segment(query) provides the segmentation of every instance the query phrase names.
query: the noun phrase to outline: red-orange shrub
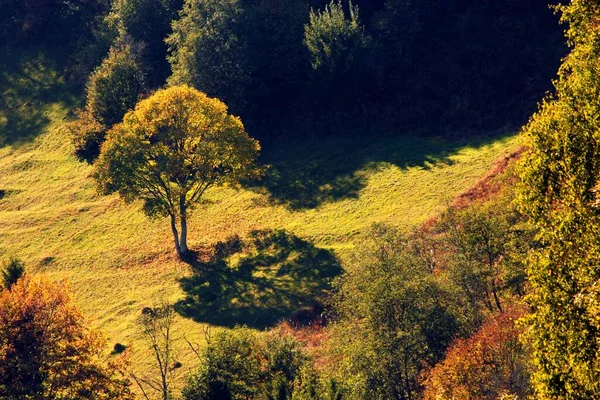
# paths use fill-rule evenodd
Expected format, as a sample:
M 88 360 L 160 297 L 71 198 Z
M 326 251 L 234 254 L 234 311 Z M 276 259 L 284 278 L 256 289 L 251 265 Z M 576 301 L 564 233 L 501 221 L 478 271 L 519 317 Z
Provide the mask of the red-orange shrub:
M 529 393 L 529 377 L 526 360 L 527 355 L 519 340 L 520 328 L 514 323 L 523 315 L 520 311 L 509 309 L 503 313 L 489 318 L 477 332 L 469 338 L 456 340 L 448 349 L 445 359 L 424 374 L 425 391 L 424 400 L 441 400 L 445 399 L 462 400 L 477 400 L 498 399 L 503 395 L 514 394 L 521 398 Z

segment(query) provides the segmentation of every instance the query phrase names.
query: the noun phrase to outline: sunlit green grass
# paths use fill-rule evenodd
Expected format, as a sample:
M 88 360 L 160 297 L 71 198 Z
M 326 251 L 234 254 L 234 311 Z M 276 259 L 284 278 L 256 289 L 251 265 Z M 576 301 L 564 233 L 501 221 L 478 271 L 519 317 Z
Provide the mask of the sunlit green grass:
M 183 296 L 177 280 L 190 274 L 189 266 L 176 260 L 167 220 L 149 220 L 143 215 L 138 204 L 126 206 L 115 196 L 102 197 L 96 194 L 90 166 L 77 161 L 71 153 L 70 141 L 62 127 L 76 102 L 49 59 L 35 55 L 21 57 L 22 61 L 4 69 L 1 91 L 4 99 L 18 94 L 22 79 L 35 81 L 22 103 L 15 103 L 16 111 L 0 109 L 0 137 L 4 138 L 0 153 L 0 258 L 15 256 L 24 260 L 29 271 L 47 273 L 51 278 L 68 278 L 76 302 L 93 324 L 106 334 L 111 345 L 118 342 L 134 346 L 134 364 L 144 358 L 145 352 L 136 332 L 135 320 L 144 306 L 151 305 L 158 295 L 175 302 Z M 265 146 L 264 162 L 272 166 L 264 182 L 244 189 L 216 188 L 207 193 L 205 202 L 195 212 L 190 223 L 190 246 L 196 248 L 209 245 L 235 234 L 245 237 L 250 231 L 261 229 L 284 229 L 319 246 L 333 249 L 343 261 L 360 241 L 361 235 L 372 223 L 386 223 L 405 229 L 416 226 L 443 209 L 449 200 L 471 187 L 502 157 L 514 150 L 517 144 L 513 136 L 477 141 L 419 139 L 408 137 L 366 140 L 335 138 L 309 143 L 282 143 Z M 180 317 L 178 330 L 192 340 L 202 340 L 201 324 Z M 195 357 L 181 355 L 185 370 L 193 365 Z M 26 118 L 30 114 L 36 118 L 30 125 L 13 118 Z M 26 103 L 36 108 L 31 112 L 20 108 Z

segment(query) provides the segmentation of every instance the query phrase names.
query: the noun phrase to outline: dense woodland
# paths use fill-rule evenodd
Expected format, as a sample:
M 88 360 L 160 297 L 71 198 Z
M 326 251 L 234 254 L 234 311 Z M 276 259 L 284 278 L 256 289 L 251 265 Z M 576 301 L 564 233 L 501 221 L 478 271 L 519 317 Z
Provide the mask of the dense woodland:
M 169 221 L 176 255 L 192 272 L 181 284 L 188 296 L 174 304 L 160 298 L 140 311 L 136 327 L 145 344 L 152 373 L 142 376 L 131 369 L 131 348 L 118 342 L 110 353 L 100 332 L 90 328 L 69 294 L 69 286 L 32 272 L 17 258 L 6 259 L 0 296 L 0 398 L 5 399 L 350 399 L 600 399 L 599 221 L 598 216 L 600 81 L 600 6 L 593 1 L 576 0 L 551 8 L 539 1 L 401 0 L 370 1 L 274 0 L 1 0 L 0 38 L 5 54 L 21 47 L 50 49 L 60 55 L 64 74 L 81 99 L 63 128 L 81 165 L 93 164 L 91 177 L 102 195 L 116 194 L 126 203 L 139 206 L 148 217 Z M 289 139 L 318 142 L 332 136 L 359 137 L 414 135 L 441 137 L 475 137 L 522 127 L 522 148 L 476 187 L 472 195 L 449 203 L 443 212 L 408 232 L 380 223 L 363 234 L 351 258 L 341 263 L 333 250 L 314 247 L 311 242 L 281 230 L 253 230 L 246 238 L 234 235 L 203 252 L 188 247 L 188 217 L 194 208 L 207 207 L 202 197 L 213 186 L 250 187 L 266 175 L 259 151 Z M 204 344 L 189 342 L 173 322 L 198 306 L 207 314 L 223 312 L 215 302 L 264 263 L 282 263 L 281 275 L 309 275 L 316 294 L 312 307 L 298 310 L 259 330 L 244 326 L 242 315 L 232 329 L 203 328 Z M 195 366 L 183 368 L 174 349 L 181 344 L 198 357 Z M 210 274 L 237 265 L 230 278 Z
M 284 135 L 320 136 L 333 133 L 352 135 L 393 135 L 409 131 L 440 135 L 517 128 L 525 122 L 549 86 L 567 49 L 556 17 L 545 3 L 534 1 L 505 1 L 501 2 L 461 0 L 437 2 L 384 0 L 331 3 L 322 0 L 206 1 L 154 0 L 93 1 L 81 0 L 18 1 L 4 0 L 0 25 L 2 42 L 10 46 L 22 46 L 28 43 L 68 46 L 66 66 L 72 79 L 88 86 L 88 109 L 99 123 L 109 126 L 120 120 L 138 98 L 165 84 L 187 84 L 224 101 L 235 115 L 241 116 L 251 135 L 261 140 Z M 120 98 L 121 109 L 102 111 L 101 97 L 111 95 Z M 118 93 L 102 93 L 101 86 L 121 73 L 122 85 L 110 88 Z

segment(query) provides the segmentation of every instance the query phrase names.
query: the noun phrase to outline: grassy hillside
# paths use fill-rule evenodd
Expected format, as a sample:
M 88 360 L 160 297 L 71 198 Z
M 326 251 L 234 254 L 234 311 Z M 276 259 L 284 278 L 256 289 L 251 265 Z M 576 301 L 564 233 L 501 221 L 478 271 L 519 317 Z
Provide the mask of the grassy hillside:
M 69 139 L 62 128 L 77 100 L 58 72 L 59 67 L 51 59 L 32 53 L 7 56 L 0 70 L 0 257 L 16 256 L 22 258 L 30 271 L 43 272 L 54 278 L 68 278 L 76 301 L 84 312 L 109 338 L 109 343 L 136 343 L 135 317 L 159 295 L 174 301 L 183 297 L 179 279 L 190 275 L 190 266 L 176 260 L 167 220 L 148 220 L 141 212 L 138 204 L 126 206 L 115 196 L 104 197 L 96 194 L 89 165 L 79 162 L 72 156 Z M 271 166 L 265 180 L 259 184 L 239 190 L 218 187 L 207 194 L 206 201 L 194 214 L 190 224 L 190 246 L 201 250 L 236 233 L 244 239 L 251 231 L 259 229 L 284 229 L 290 236 L 312 241 L 316 246 L 331 249 L 343 261 L 359 241 L 362 233 L 373 223 L 383 222 L 407 229 L 415 226 L 442 209 L 447 201 L 474 185 L 501 158 L 517 146 L 515 137 L 506 136 L 480 141 L 418 139 L 414 138 L 368 139 L 333 138 L 317 142 L 279 143 L 264 147 L 263 162 Z M 255 291 L 268 290 L 277 294 L 260 312 L 272 313 L 286 296 L 301 296 L 319 289 L 292 279 L 285 280 L 264 267 L 250 271 L 254 278 L 227 299 L 232 301 L 224 312 L 234 311 L 236 302 L 244 300 L 243 287 Z M 180 318 L 180 331 L 193 340 L 201 337 L 200 325 L 187 318 Z M 235 324 L 235 318 L 221 319 L 207 313 L 200 313 L 195 320 L 228 326 Z M 142 358 L 141 344 L 137 344 L 138 354 L 134 361 Z M 267 286 L 256 285 L 258 274 Z M 295 303 L 291 301 L 285 310 L 291 309 Z

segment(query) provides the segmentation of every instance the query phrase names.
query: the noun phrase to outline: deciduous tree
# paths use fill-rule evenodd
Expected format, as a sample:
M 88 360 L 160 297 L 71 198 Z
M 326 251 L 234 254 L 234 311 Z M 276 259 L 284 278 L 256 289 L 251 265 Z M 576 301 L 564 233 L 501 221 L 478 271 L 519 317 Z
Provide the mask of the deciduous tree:
M 105 342 L 98 333 L 90 330 L 86 327 L 82 316 L 73 305 L 65 285 L 61 283 L 53 283 L 44 277 L 25 276 L 9 289 L 0 293 L 0 398 L 13 400 L 30 399 L 53 399 L 60 400 L 83 399 L 132 399 L 128 386 L 128 382 L 120 376 L 118 368 L 114 365 L 107 367 L 100 362 Z
M 245 102 L 245 92 L 250 76 L 247 54 L 247 38 L 242 29 L 245 18 L 245 11 L 240 0 L 186 0 L 181 13 L 181 18 L 173 24 L 173 33 L 166 39 L 171 53 L 169 59 L 173 73 L 169 80 L 171 84 L 187 84 L 209 95 L 223 100 L 238 113 L 242 110 Z
M 540 246 L 531 256 L 528 271 L 531 293 L 529 298 L 533 311 L 529 320 L 528 338 L 532 346 L 535 365 L 534 382 L 537 398 L 568 399 L 590 399 L 600 397 L 600 225 L 600 211 L 598 207 L 598 185 L 600 181 L 600 64 L 600 6 L 596 1 L 574 0 L 558 8 L 562 13 L 562 21 L 569 24 L 567 37 L 572 49 L 560 68 L 554 95 L 547 97 L 524 130 L 528 148 L 520 167 L 522 180 L 520 204 L 539 229 L 538 239 Z
M 457 329 L 456 321 L 449 312 L 444 300 L 446 296 L 426 264 L 410 251 L 410 243 L 395 230 L 381 226 L 376 226 L 356 257 L 356 261 L 348 267 L 339 284 L 334 304 L 338 321 L 333 325 L 331 349 L 338 361 L 335 368 L 340 380 L 348 387 L 350 398 L 367 398 L 409 400 L 418 398 L 420 390 L 418 376 L 425 365 L 432 365 L 440 359 Z
M 150 216 L 169 216 L 177 254 L 183 258 L 188 253 L 187 236 L 189 211 L 197 205 L 205 191 L 212 186 L 235 183 L 242 179 L 258 176 L 260 172 L 255 163 L 260 147 L 257 141 L 248 136 L 240 119 L 228 114 L 226 104 L 187 86 L 177 86 L 158 91 L 151 97 L 142 101 L 126 115 L 123 122 L 110 131 L 96 166 L 95 177 L 102 192 L 106 193 L 117 192 L 127 203 L 142 199 L 144 212 Z
M 502 395 L 512 394 L 524 399 L 529 393 L 529 377 L 528 356 L 523 346 L 519 341 L 519 336 L 522 330 L 517 324 L 518 319 L 522 316 L 521 312 L 513 308 L 509 308 L 503 313 L 490 317 L 474 335 L 466 339 L 457 339 L 449 349 L 444 360 L 426 373 L 424 399 L 429 400 L 451 399 L 456 400 L 497 400 Z

